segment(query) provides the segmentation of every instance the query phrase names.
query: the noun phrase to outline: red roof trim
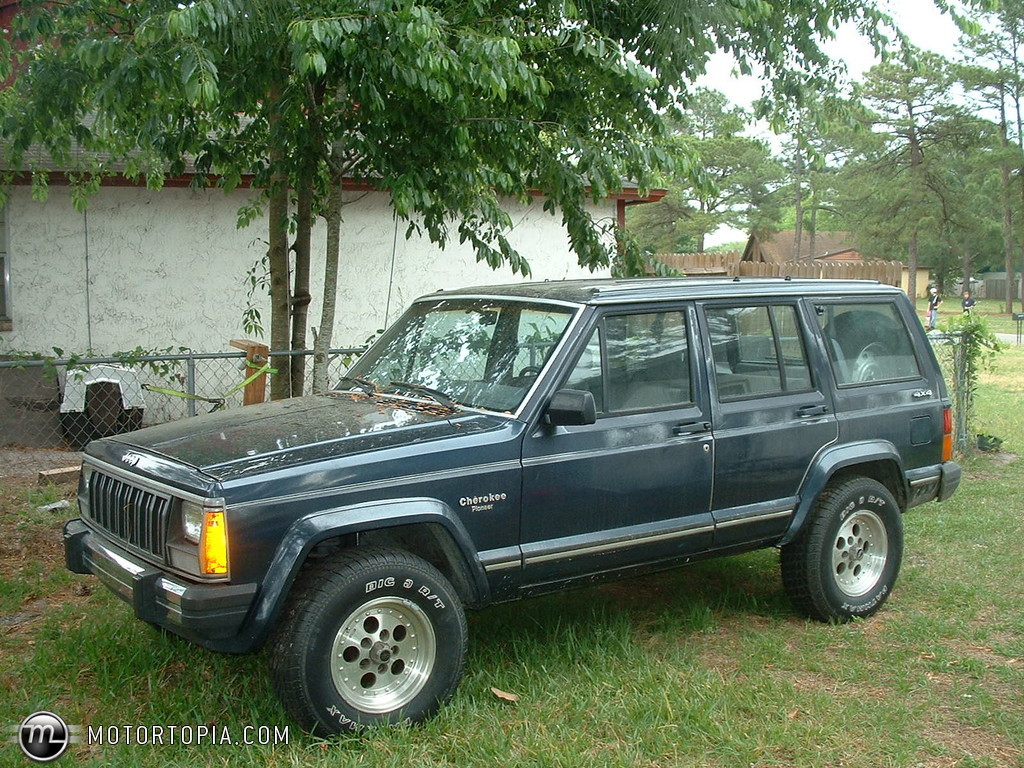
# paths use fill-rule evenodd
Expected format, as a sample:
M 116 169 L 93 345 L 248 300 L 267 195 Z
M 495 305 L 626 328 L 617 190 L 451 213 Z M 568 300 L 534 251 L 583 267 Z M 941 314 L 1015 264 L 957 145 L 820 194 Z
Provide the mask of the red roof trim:
M 668 192 L 663 189 L 654 189 L 642 196 L 637 189 L 623 190 L 616 194 L 610 195 L 608 199 L 632 204 L 654 202 L 660 201 Z M 103 177 L 102 186 L 113 187 L 130 187 L 145 188 L 145 181 L 131 179 L 121 174 L 117 174 Z M 186 174 L 177 176 L 166 177 L 163 182 L 163 187 L 174 188 L 189 188 L 193 186 L 195 176 Z M 344 183 L 344 190 L 358 192 L 385 191 L 376 186 L 365 182 L 347 179 Z M 46 172 L 48 184 L 59 186 L 69 184 L 67 173 L 58 171 Z M 27 172 L 13 174 L 11 180 L 14 185 L 23 186 L 31 184 L 32 173 Z M 251 187 L 255 177 L 251 175 L 243 175 L 239 185 L 244 188 Z M 207 177 L 211 182 L 200 189 L 214 189 L 219 176 L 210 173 Z M 530 194 L 535 197 L 543 197 L 543 192 L 531 189 Z

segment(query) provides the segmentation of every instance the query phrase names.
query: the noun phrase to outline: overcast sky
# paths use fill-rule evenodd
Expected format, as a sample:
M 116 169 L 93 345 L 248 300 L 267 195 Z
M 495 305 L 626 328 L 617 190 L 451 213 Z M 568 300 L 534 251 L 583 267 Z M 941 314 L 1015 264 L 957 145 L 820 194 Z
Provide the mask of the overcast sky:
M 883 5 L 914 44 L 922 48 L 950 57 L 954 54 L 959 31 L 951 19 L 938 11 L 932 0 L 886 0 Z M 709 65 L 708 73 L 701 81 L 708 86 L 723 91 L 734 103 L 745 106 L 761 96 L 762 82 L 755 77 L 737 77 L 733 75 L 734 63 L 728 54 L 720 54 L 713 57 Z M 877 62 L 870 44 L 851 26 L 839 30 L 836 38 L 829 47 L 836 57 L 845 61 L 851 76 L 856 79 Z
M 955 53 L 959 31 L 952 20 L 938 11 L 932 0 L 885 0 L 884 5 L 899 26 L 918 47 L 952 58 Z M 708 68 L 708 73 L 700 82 L 707 87 L 722 91 L 735 104 L 747 107 L 761 95 L 763 83 L 757 77 L 739 77 L 733 74 L 734 63 L 730 56 L 721 53 L 712 58 Z M 877 62 L 870 44 L 851 26 L 838 31 L 836 40 L 829 46 L 836 56 L 845 61 L 851 78 L 857 79 Z M 745 239 L 748 234 L 731 228 L 723 228 L 707 237 L 708 246 Z

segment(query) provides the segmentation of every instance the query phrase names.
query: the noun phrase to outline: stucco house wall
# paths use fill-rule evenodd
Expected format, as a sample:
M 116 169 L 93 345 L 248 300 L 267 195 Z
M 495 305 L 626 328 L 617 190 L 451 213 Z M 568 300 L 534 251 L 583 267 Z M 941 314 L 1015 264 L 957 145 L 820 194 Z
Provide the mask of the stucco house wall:
M 29 186 L 12 186 L 5 213 L 7 236 L 11 329 L 0 333 L 0 354 L 12 350 L 51 352 L 53 346 L 70 353 L 108 354 L 137 348 L 185 347 L 204 352 L 227 350 L 229 339 L 243 336 L 242 315 L 247 304 L 246 273 L 266 255 L 266 219 L 259 218 L 246 228 L 236 229 L 237 212 L 251 192 L 168 188 L 157 190 L 123 186 L 103 187 L 90 201 L 85 213 L 74 210 L 67 187 L 52 184 L 46 202 L 33 201 Z M 418 295 L 445 288 L 519 280 L 508 268 L 495 271 L 477 262 L 470 247 L 454 245 L 442 251 L 423 237 L 405 238 L 406 223 L 395 222 L 386 192 L 353 193 L 345 209 L 334 345 L 357 346 L 393 319 Z M 511 241 L 530 263 L 534 280 L 586 277 L 592 273 L 579 267 L 559 219 L 544 212 L 539 200 L 532 205 L 508 204 L 514 223 Z M 325 229 L 321 219 L 313 232 L 313 300 L 309 315 L 310 326 L 319 323 Z M 618 213 L 616 200 L 590 208 L 596 220 L 614 220 Z M 269 306 L 264 292 L 256 295 L 265 326 L 269 330 Z

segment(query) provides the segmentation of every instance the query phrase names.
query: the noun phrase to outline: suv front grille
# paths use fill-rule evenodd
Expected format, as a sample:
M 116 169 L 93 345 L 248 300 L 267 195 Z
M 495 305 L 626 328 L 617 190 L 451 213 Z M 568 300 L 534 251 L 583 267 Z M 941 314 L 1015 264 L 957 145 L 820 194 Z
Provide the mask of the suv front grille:
M 170 497 L 131 485 L 119 479 L 94 471 L 89 484 L 89 507 L 86 517 L 110 534 L 138 549 L 163 558 L 165 548 L 168 510 L 170 505 Z

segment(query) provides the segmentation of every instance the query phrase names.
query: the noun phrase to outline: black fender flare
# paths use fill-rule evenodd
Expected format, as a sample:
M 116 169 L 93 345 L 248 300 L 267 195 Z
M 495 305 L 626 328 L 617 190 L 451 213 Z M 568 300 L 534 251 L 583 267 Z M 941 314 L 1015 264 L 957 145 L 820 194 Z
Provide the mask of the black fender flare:
M 481 605 L 489 602 L 490 594 L 485 572 L 468 532 L 456 514 L 443 502 L 430 498 L 410 498 L 375 501 L 313 513 L 294 522 L 282 538 L 271 563 L 262 580 L 261 588 L 247 621 L 252 647 L 258 647 L 267 637 L 291 590 L 292 585 L 312 549 L 321 542 L 343 536 L 421 524 L 439 525 L 450 538 L 462 559 L 473 604 Z
M 846 468 L 866 464 L 891 463 L 898 472 L 899 481 L 903 486 L 896 494 L 897 499 L 906 498 L 906 479 L 902 460 L 897 449 L 891 442 L 879 440 L 855 442 L 827 448 L 818 455 L 806 476 L 798 495 L 799 502 L 788 529 L 776 546 L 784 546 L 798 537 L 818 497 L 835 475 Z

